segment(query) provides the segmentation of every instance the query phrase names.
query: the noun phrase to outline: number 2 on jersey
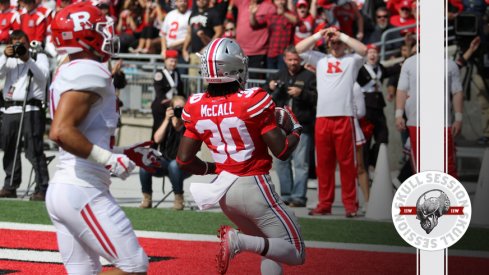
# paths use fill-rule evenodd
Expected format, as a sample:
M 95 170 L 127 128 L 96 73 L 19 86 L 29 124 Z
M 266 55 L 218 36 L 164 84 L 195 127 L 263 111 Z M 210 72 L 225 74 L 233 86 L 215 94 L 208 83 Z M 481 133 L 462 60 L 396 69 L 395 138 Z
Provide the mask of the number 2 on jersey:
M 212 134 L 208 141 L 216 148 L 210 148 L 215 161 L 218 163 L 225 163 L 228 157 L 237 162 L 242 162 L 250 159 L 255 148 L 254 144 L 244 121 L 237 117 L 225 117 L 218 125 L 210 119 L 206 119 L 200 120 L 196 123 L 195 127 L 198 132 L 202 134 L 206 131 L 210 131 Z

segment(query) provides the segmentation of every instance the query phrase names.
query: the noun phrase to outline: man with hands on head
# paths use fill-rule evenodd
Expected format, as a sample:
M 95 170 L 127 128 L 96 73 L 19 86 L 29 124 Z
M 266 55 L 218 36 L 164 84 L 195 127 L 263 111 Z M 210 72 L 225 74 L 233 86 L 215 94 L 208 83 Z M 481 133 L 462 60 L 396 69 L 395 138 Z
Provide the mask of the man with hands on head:
M 342 199 L 347 217 L 356 217 L 358 206 L 356 191 L 356 176 L 354 124 L 353 97 L 353 87 L 359 70 L 363 64 L 367 49 L 363 43 L 341 32 L 334 26 L 320 31 L 298 43 L 296 48 L 305 62 L 317 67 L 316 74 L 318 99 L 317 104 L 315 131 L 316 159 L 317 166 L 316 171 L 318 179 L 318 206 L 309 212 L 310 215 L 326 215 L 331 214 L 332 206 L 334 199 L 336 162 L 339 162 L 342 188 Z M 324 39 L 331 52 L 328 54 L 312 50 L 317 41 Z M 348 48 L 352 49 L 355 53 L 347 53 Z

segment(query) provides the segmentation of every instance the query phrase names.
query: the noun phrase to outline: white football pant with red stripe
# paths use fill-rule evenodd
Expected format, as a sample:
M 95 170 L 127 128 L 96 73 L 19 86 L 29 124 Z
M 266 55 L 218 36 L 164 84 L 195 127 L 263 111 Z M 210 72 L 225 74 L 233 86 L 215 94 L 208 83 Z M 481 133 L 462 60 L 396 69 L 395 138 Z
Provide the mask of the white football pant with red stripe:
M 123 271 L 128 272 L 146 272 L 148 265 L 148 258 L 138 242 L 130 221 L 112 196 L 108 190 L 100 190 L 96 188 L 85 187 L 68 184 L 50 183 L 46 197 L 46 206 L 53 224 L 56 228 L 58 244 L 62 259 L 68 274 L 98 274 L 101 270 L 100 255 Z
M 262 274 L 282 274 L 281 263 L 292 265 L 299 265 L 304 263 L 305 257 L 305 247 L 298 221 L 293 212 L 280 200 L 280 196 L 275 192 L 275 188 L 269 175 L 240 177 L 228 190 L 226 194 L 220 201 L 220 205 L 224 213 L 231 221 L 237 225 L 240 231 L 238 235 L 240 251 L 246 251 L 253 252 L 258 254 L 262 253 L 264 246 L 264 238 L 266 238 L 269 246 L 266 254 L 262 258 L 261 268 Z

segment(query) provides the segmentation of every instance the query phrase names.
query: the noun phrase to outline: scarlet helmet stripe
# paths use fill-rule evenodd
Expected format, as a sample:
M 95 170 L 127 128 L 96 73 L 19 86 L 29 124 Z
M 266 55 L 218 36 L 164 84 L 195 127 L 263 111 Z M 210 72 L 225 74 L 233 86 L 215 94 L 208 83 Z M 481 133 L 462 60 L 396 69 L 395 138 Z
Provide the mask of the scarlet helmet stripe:
M 217 64 L 215 64 L 215 60 L 216 60 L 215 56 L 217 52 L 216 50 L 223 39 L 217 39 L 210 45 L 208 55 L 207 53 L 207 58 L 209 74 L 210 77 L 217 77 Z

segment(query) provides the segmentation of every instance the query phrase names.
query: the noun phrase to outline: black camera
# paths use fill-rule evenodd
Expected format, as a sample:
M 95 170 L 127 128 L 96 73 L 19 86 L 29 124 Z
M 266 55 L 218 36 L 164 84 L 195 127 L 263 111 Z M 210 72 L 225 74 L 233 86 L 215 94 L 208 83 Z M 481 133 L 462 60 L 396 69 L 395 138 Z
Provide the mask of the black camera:
M 24 44 L 20 42 L 16 42 L 18 43 L 13 44 L 14 55 L 17 57 L 23 56 L 24 55 L 27 53 L 27 49 L 24 45 Z
M 174 107 L 174 116 L 178 118 L 181 118 L 182 113 L 183 109 L 183 107 Z

